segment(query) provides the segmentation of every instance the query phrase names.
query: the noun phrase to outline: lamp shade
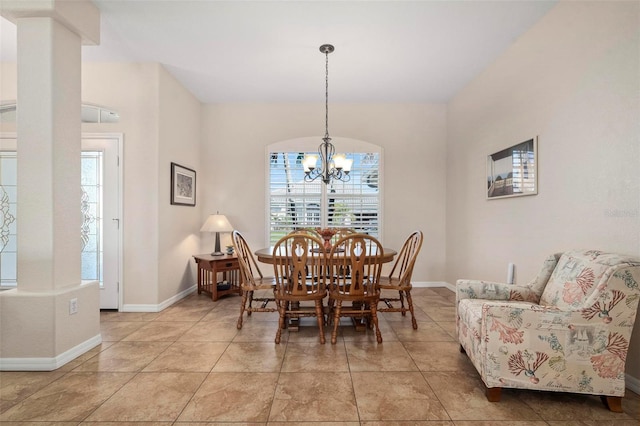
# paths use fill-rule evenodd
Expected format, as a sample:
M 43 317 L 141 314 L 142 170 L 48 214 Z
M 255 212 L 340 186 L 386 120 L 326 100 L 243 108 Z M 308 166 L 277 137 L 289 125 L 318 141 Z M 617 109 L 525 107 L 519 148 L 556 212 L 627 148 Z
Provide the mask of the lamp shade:
M 220 250 L 220 232 L 233 232 L 233 227 L 225 216 L 218 213 L 209 216 L 199 231 L 204 232 L 215 232 L 215 243 L 214 252 L 210 253 L 214 256 L 219 256 L 223 254 Z
M 228 220 L 225 215 L 217 214 L 211 214 L 207 219 L 199 231 L 204 232 L 232 232 L 234 228 L 233 227 Z

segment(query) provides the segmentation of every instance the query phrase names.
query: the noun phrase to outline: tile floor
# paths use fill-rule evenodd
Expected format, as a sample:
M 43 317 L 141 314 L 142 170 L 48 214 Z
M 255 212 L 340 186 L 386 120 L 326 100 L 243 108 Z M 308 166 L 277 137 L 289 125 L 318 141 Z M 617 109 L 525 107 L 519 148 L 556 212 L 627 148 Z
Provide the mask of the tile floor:
M 532 392 L 504 389 L 501 403 L 487 403 L 481 381 L 467 357 L 460 353 L 455 339 L 454 294 L 446 288 L 418 288 L 413 291 L 420 328 L 414 331 L 408 319 L 396 314 L 381 314 L 380 323 L 384 342 L 377 345 L 373 331 L 356 332 L 348 322 L 341 324 L 338 345 L 319 345 L 314 319 L 304 319 L 300 332 L 284 332 L 281 345 L 274 344 L 277 315 L 255 313 L 246 320 L 242 331 L 235 328 L 241 298 L 231 295 L 214 303 L 207 296 L 194 294 L 160 313 L 127 313 L 103 312 L 101 316 L 103 344 L 53 372 L 0 372 L 0 423 L 15 425 L 121 425 L 143 423 L 147 425 L 324 425 L 455 425 L 459 426 L 510 425 L 522 426 L 547 425 L 595 425 L 638 426 L 640 422 L 640 397 L 629 390 L 623 402 L 624 413 L 610 413 L 595 396 Z

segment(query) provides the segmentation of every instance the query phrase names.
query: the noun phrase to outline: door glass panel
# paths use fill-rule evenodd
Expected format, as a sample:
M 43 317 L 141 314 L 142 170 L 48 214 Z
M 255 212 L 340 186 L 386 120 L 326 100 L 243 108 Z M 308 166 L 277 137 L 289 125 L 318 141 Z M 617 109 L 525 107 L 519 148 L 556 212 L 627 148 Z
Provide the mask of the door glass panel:
M 81 280 L 101 281 L 99 286 L 103 287 L 103 249 L 102 238 L 103 226 L 102 207 L 103 171 L 103 153 L 99 151 L 83 151 L 81 159 L 81 185 L 82 189 L 81 208 L 82 215 L 81 236 L 82 259 L 81 274 Z M 1 151 L 0 156 L 0 287 L 15 287 L 17 283 L 17 182 L 17 157 L 15 151 Z
M 81 233 L 82 263 L 81 280 L 101 281 L 99 286 L 103 286 L 102 261 L 103 256 L 102 235 L 102 176 L 103 156 L 102 152 L 82 151 L 81 174 L 82 195 L 81 202 L 82 220 Z
M 17 204 L 17 157 L 15 151 L 1 151 L 0 154 L 0 286 L 4 286 L 15 287 L 17 282 L 17 250 L 16 219 L 17 215 L 16 210 Z

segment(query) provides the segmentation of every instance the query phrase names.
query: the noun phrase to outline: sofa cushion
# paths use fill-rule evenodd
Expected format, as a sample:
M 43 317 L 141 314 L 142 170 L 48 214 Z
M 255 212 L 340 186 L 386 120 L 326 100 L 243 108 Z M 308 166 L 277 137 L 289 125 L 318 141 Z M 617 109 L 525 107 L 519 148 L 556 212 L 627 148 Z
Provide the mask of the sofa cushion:
M 578 250 L 566 252 L 562 255 L 545 288 L 540 300 L 540 305 L 547 306 L 554 306 L 562 309 L 577 310 L 583 308 L 585 302 L 603 280 L 607 280 L 613 271 L 613 265 L 620 265 L 621 261 L 636 265 L 636 260 L 615 254 L 607 254 L 594 250 Z
M 553 272 L 554 271 L 561 256 L 561 253 L 557 253 L 549 256 L 546 258 L 540 271 L 536 278 L 535 278 L 526 285 L 539 297 L 536 301 L 539 301 L 540 297 L 544 290 Z

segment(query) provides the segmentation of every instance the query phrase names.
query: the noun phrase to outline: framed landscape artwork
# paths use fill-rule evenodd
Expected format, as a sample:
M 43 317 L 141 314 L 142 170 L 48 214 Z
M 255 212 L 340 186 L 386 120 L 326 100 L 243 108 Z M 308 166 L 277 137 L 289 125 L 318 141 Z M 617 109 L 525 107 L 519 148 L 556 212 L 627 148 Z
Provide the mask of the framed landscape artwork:
M 521 196 L 532 195 L 537 194 L 537 136 L 512 146 L 487 156 L 487 199 L 492 199 Z
M 177 205 L 196 206 L 196 173 L 195 171 L 172 162 L 171 165 L 171 205 Z

